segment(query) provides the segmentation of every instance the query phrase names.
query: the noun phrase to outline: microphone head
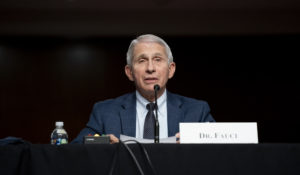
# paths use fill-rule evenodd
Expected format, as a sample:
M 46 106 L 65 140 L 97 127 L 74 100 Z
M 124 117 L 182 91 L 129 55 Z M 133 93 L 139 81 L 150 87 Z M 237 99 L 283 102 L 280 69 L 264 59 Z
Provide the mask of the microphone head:
M 160 87 L 157 83 L 155 86 L 154 84 L 154 89 L 155 91 L 159 91 L 160 89 Z

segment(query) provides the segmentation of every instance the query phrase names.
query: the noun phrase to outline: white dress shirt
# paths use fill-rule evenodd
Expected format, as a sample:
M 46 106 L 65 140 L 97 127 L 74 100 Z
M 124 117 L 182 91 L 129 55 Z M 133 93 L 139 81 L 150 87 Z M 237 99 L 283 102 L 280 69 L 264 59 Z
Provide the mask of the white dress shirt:
M 143 138 L 144 128 L 144 124 L 146 116 L 146 115 L 148 111 L 146 107 L 147 104 L 150 103 L 148 100 L 141 96 L 139 92 L 137 90 L 136 93 L 136 138 Z M 157 114 L 158 112 L 159 130 L 159 137 L 162 138 L 167 138 L 168 136 L 168 132 L 167 113 L 167 100 L 166 89 L 163 94 L 157 100 L 158 109 Z M 155 112 L 154 110 L 154 114 L 156 114 Z

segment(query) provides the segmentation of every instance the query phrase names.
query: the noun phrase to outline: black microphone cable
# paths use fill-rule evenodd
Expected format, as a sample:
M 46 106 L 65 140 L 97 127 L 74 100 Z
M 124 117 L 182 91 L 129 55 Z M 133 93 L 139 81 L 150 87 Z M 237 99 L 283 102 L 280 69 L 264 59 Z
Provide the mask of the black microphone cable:
M 145 175 L 144 171 L 143 171 L 141 166 L 139 162 L 133 152 L 129 147 L 127 144 L 127 142 L 135 142 L 137 144 L 144 154 L 147 161 L 154 175 L 158 175 L 157 174 L 151 160 L 147 151 L 143 145 L 137 141 L 135 140 L 128 140 L 126 141 L 119 141 L 113 160 L 112 165 L 110 170 L 109 175 L 113 175 L 114 167 L 115 169 L 116 161 L 118 156 L 118 152 L 121 144 L 122 145 L 123 145 L 129 153 L 138 169 L 141 175 Z
M 158 111 L 157 98 L 157 93 L 160 89 L 160 87 L 157 83 L 155 86 L 154 84 L 155 99 L 155 108 L 154 108 L 156 113 L 155 120 L 154 131 L 155 129 L 154 134 L 154 143 L 159 143 L 159 127 L 158 114 L 157 109 Z

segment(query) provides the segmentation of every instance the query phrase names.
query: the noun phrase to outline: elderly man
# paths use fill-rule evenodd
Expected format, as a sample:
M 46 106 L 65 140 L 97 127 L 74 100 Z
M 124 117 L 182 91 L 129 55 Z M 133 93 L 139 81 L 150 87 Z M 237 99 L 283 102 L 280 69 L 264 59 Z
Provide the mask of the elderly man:
M 71 143 L 83 143 L 83 137 L 89 134 L 105 134 L 110 136 L 111 143 L 117 142 L 121 134 L 139 138 L 153 138 L 155 133 L 151 131 L 151 123 L 149 132 L 149 122 L 154 122 L 147 114 L 154 109 L 153 103 L 155 99 L 154 86 L 159 84 L 160 88 L 157 94 L 157 104 L 160 138 L 164 138 L 176 135 L 179 131 L 179 122 L 215 122 L 210 113 L 210 109 L 207 103 L 203 101 L 185 97 L 166 91 L 167 80 L 173 77 L 176 69 L 176 65 L 173 61 L 172 53 L 169 47 L 165 41 L 154 35 L 148 34 L 142 35 L 132 41 L 127 52 L 127 64 L 125 67 L 125 73 L 129 79 L 135 83 L 136 91 L 116 98 L 103 101 L 96 103 L 91 114 L 90 119 L 86 126 Z

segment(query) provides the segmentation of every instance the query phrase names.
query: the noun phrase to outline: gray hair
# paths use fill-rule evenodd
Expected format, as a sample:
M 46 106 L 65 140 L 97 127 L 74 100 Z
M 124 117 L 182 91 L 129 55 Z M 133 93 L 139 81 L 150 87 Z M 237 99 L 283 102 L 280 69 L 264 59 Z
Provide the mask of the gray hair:
M 161 45 L 164 46 L 168 59 L 168 61 L 169 65 L 172 61 L 173 63 L 173 58 L 171 50 L 167 43 L 161 38 L 152 34 L 144 34 L 146 35 L 142 35 L 131 41 L 131 42 L 128 49 L 127 54 L 127 58 L 126 56 L 127 61 L 127 65 L 131 65 L 132 64 L 133 56 L 133 51 L 136 44 L 143 42 L 153 42 Z

